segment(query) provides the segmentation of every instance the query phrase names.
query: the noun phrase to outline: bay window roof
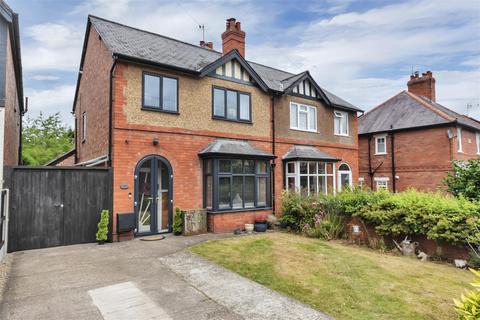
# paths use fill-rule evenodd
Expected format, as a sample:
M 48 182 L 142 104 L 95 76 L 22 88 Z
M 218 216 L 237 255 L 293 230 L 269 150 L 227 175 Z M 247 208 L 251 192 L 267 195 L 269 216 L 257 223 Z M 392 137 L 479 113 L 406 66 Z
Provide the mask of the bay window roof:
M 241 140 L 221 139 L 217 139 L 201 151 L 199 152 L 199 156 L 203 158 L 214 157 L 220 157 L 255 158 L 272 159 L 276 157 L 273 154 L 263 151 L 257 148 L 252 145 L 247 141 Z
M 336 162 L 341 160 L 337 158 L 312 146 L 304 146 L 296 145 L 291 147 L 288 151 L 282 158 L 284 160 L 319 160 Z

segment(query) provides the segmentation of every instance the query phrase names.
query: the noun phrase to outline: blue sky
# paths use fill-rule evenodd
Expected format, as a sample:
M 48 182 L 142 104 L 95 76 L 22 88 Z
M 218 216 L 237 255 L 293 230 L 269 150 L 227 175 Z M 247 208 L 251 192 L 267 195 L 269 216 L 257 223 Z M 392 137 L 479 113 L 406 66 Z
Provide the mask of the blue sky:
M 350 0 L 294 1 L 210 1 L 96 0 L 73 1 L 63 0 L 9 0 L 8 4 L 20 15 L 21 38 L 25 95 L 29 97 L 29 116 L 36 116 L 40 111 L 46 114 L 60 112 L 65 123 L 73 126 L 74 120 L 70 113 L 73 99 L 87 17 L 89 13 L 196 44 L 202 38 L 198 24 L 205 24 L 207 41 L 213 41 L 216 49 L 221 50 L 220 34 L 224 31 L 226 18 L 233 17 L 242 22 L 242 28 L 247 32 L 246 59 L 297 73 L 308 69 L 320 85 L 361 108 L 368 110 L 404 89 L 412 69 L 422 72 L 430 69 L 437 81 L 437 101 L 463 114 L 467 112 L 467 104 L 471 104 L 469 115 L 480 119 L 480 0 L 354 1 Z

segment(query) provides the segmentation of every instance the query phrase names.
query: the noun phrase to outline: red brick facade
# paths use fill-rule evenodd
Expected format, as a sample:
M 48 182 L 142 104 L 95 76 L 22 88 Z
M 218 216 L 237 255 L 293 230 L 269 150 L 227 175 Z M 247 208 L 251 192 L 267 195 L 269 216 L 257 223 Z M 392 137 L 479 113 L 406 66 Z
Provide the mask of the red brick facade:
M 19 161 L 20 131 L 22 118 L 21 113 L 17 90 L 13 58 L 12 53 L 12 47 L 10 41 L 10 34 L 7 38 L 7 48 L 6 71 L 6 95 L 4 112 L 5 112 L 3 126 L 4 124 L 4 154 L 3 165 L 9 166 L 18 165 Z
M 393 191 L 392 158 L 392 150 L 391 146 L 392 134 L 394 137 L 395 178 L 396 191 L 403 191 L 409 188 L 414 188 L 427 191 L 444 190 L 443 180 L 448 172 L 451 171 L 451 160 L 459 160 L 474 159 L 478 157 L 476 149 L 475 133 L 471 130 L 462 128 L 462 142 L 463 152 L 458 152 L 457 146 L 456 127 L 450 126 L 392 132 L 386 133 L 387 144 L 387 155 L 375 155 L 375 137 L 382 134 L 365 135 L 361 135 L 359 139 L 359 158 L 360 168 L 359 177 L 364 179 L 364 185 L 376 189 L 375 178 L 388 178 L 388 189 Z M 370 171 L 376 171 L 369 176 L 369 150 L 368 145 L 370 139 Z M 449 140 L 448 133 L 449 129 L 454 136 Z
M 272 114 L 271 95 L 254 86 L 212 77 L 199 78 L 165 69 L 143 66 L 117 61 L 113 72 L 112 127 L 112 156 L 110 164 L 113 169 L 113 225 L 114 239 L 117 239 L 116 214 L 135 212 L 135 172 L 138 162 L 148 156 L 155 155 L 167 159 L 172 169 L 173 181 L 173 208 L 180 208 L 185 210 L 203 208 L 203 171 L 199 152 L 218 138 L 247 140 L 254 147 L 267 153 L 273 153 Z M 77 103 L 77 134 L 78 162 L 89 160 L 108 151 L 108 110 L 109 74 L 112 62 L 104 45 L 92 28 L 88 42 L 84 66 Z M 322 105 L 313 98 L 308 103 L 317 107 L 319 116 L 318 123 L 319 133 L 308 132 L 291 134 L 286 129 L 275 134 L 275 165 L 274 173 L 275 189 L 274 208 L 277 215 L 281 214 L 281 194 L 284 184 L 284 179 L 282 158 L 293 145 L 301 144 L 314 146 L 341 160 L 336 166 L 347 162 L 352 171 L 353 181 L 358 178 L 358 147 L 356 114 L 352 111 L 349 118 L 350 136 L 341 138 L 333 135 L 333 109 Z M 178 115 L 142 110 L 141 87 L 143 71 L 178 77 Z M 250 93 L 252 101 L 252 123 L 240 123 L 212 119 L 211 101 L 212 84 Z M 250 211 L 208 214 L 208 225 L 211 232 L 228 232 L 253 222 L 256 214 L 271 214 L 273 208 L 262 210 L 257 208 Z M 81 133 L 80 115 L 86 110 L 90 114 L 92 109 L 99 113 L 88 117 L 87 140 L 82 144 L 78 137 Z M 278 109 L 275 119 L 281 122 L 281 118 L 289 119 L 288 103 L 290 96 L 285 96 L 278 102 Z M 132 238 L 131 234 L 121 236 L 121 240 Z
M 75 142 L 77 153 L 77 163 L 79 163 L 97 158 L 108 154 L 109 132 L 109 83 L 110 71 L 113 61 L 107 48 L 94 28 L 90 28 L 85 54 L 83 68 L 80 80 L 75 108 Z M 84 120 L 86 118 L 86 131 L 84 134 Z

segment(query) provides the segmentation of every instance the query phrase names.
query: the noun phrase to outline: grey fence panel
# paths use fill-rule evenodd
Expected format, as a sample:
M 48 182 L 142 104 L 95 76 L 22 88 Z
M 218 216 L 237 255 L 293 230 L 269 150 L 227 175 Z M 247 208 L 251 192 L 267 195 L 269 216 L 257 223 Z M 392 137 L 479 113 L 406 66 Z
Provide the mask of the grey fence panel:
M 111 210 L 112 203 L 111 184 L 111 169 L 67 167 L 13 167 L 8 180 L 10 191 L 10 212 L 8 242 L 8 252 L 82 243 L 94 242 L 100 210 L 105 209 Z

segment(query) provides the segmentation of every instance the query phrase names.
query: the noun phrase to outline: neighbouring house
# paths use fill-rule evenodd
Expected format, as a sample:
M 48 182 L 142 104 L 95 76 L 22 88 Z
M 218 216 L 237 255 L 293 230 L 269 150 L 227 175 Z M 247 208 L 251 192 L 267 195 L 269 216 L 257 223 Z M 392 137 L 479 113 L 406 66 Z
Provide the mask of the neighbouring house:
M 435 87 L 435 79 L 431 71 L 427 71 L 420 76 L 418 72 L 412 75 L 407 84 L 409 90 L 401 92 L 359 117 L 359 160 L 360 168 L 359 183 L 374 189 L 384 188 L 395 192 L 404 190 L 411 187 L 421 190 L 430 190 L 445 189 L 442 182 L 447 173 L 452 170 L 451 161 L 458 160 L 477 159 L 480 155 L 480 122 L 472 118 L 459 114 L 436 102 Z
M 222 37 L 222 52 L 215 51 L 211 42 L 202 42 L 198 46 L 89 15 L 73 108 L 75 119 L 75 165 L 110 166 L 113 171 L 113 238 L 118 239 L 116 224 L 118 214 L 136 212 L 136 235 L 172 231 L 172 212 L 174 208 L 189 209 L 205 208 L 208 213 L 208 227 L 211 232 L 229 232 L 253 222 L 256 214 L 281 214 L 281 193 L 284 188 L 327 193 L 342 189 L 358 179 L 358 155 L 357 112 L 361 110 L 319 86 L 308 71 L 294 74 L 246 60 L 246 34 L 234 18 L 228 19 Z
M 0 200 L 0 260 L 6 251 L 7 220 L 8 196 L 4 184 L 4 167 L 18 165 L 21 160 L 21 138 L 22 116 L 24 112 L 23 95 L 22 72 L 19 31 L 18 16 L 4 1 L 0 1 L 0 158 L 2 162 L 0 166 L 0 187 L 1 191 Z

